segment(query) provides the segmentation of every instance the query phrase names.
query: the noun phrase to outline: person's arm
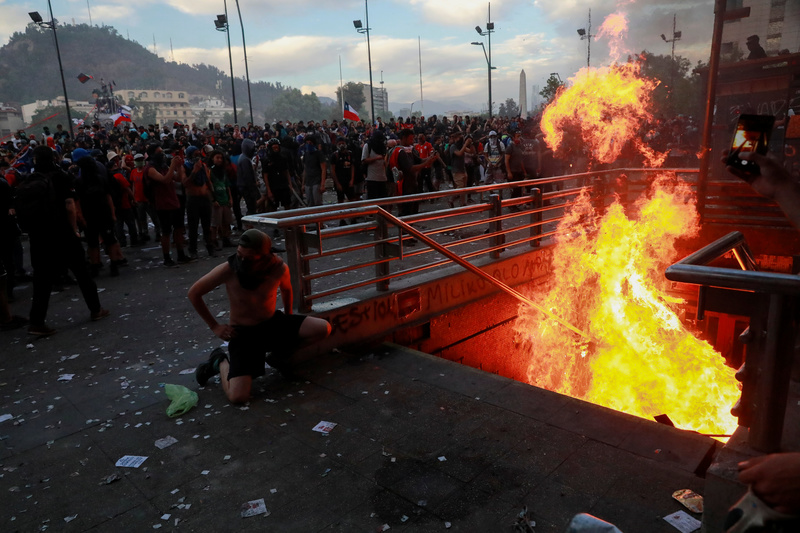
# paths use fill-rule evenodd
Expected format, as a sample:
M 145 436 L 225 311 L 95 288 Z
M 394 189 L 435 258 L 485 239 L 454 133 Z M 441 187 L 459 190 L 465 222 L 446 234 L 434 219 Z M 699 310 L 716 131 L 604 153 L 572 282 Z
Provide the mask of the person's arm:
M 163 183 L 167 183 L 171 182 L 177 167 L 177 158 L 173 158 L 172 162 L 166 174 L 167 175 L 163 175 L 153 167 L 149 167 L 148 170 L 147 177 L 156 181 Z
M 511 158 L 511 154 L 507 151 L 506 151 L 504 156 L 507 173 L 510 179 L 512 172 L 510 162 Z
M 76 236 L 80 236 L 79 227 L 78 229 L 77 210 L 75 200 L 72 198 L 67 198 L 65 201 L 66 210 L 71 229 Z
M 339 181 L 336 171 L 336 164 L 332 164 L 331 167 L 331 175 L 333 182 L 335 190 L 342 190 L 342 185 Z M 324 176 L 324 171 L 323 173 L 323 178 Z
M 768 505 L 780 513 L 795 514 L 800 512 L 800 453 L 777 453 L 755 458 L 739 463 L 739 481 L 746 484 L 750 485 L 754 493 Z
M 350 178 L 349 185 L 350 187 L 354 186 L 355 176 L 355 165 L 351 164 L 353 163 L 351 161 L 350 172 Z
M 290 316 L 293 312 L 293 292 L 290 274 L 288 266 L 284 264 L 284 270 L 281 278 L 279 287 L 280 287 L 281 298 L 284 306 L 284 313 Z
M 218 337 L 226 341 L 231 339 L 235 331 L 233 327 L 228 324 L 220 324 L 211 313 L 204 300 L 204 295 L 223 284 L 231 273 L 228 263 L 224 263 L 216 267 L 193 284 L 189 290 L 187 295 L 197 313 L 213 332 Z
M 748 182 L 753 189 L 763 196 L 776 202 L 790 221 L 796 228 L 800 229 L 800 184 L 782 167 L 775 161 L 768 157 L 752 152 L 739 153 L 740 159 L 756 163 L 760 168 L 760 174 L 756 175 L 750 174 L 730 166 L 725 167 L 730 173 Z

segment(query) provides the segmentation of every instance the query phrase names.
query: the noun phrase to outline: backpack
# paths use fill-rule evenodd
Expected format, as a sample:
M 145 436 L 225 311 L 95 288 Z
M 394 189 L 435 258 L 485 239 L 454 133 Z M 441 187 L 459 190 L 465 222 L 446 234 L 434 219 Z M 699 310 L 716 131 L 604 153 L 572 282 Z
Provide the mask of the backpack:
M 58 211 L 57 200 L 57 194 L 50 175 L 39 173 L 32 173 L 17 183 L 14 196 L 14 207 L 19 225 L 22 230 L 29 233 L 33 231 L 51 228 Z

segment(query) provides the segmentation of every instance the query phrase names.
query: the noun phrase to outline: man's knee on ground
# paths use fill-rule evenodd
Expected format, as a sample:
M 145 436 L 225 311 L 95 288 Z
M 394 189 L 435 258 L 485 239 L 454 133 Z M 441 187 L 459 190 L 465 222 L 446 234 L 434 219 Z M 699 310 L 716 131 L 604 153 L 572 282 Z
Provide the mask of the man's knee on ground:
M 311 343 L 321 341 L 330 335 L 332 329 L 330 323 L 323 319 L 312 317 L 306 317 L 301 326 L 299 334 L 305 341 Z

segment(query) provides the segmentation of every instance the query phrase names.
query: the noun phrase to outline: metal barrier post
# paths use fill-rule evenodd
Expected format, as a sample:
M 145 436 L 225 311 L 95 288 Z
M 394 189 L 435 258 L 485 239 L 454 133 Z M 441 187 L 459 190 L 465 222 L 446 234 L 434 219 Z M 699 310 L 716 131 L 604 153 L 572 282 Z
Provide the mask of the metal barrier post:
M 530 237 L 536 237 L 542 234 L 542 228 L 541 224 L 543 217 L 541 210 L 543 203 L 542 192 L 540 188 L 532 188 L 530 192 L 531 200 L 535 212 L 530 215 L 530 223 L 537 225 L 530 227 Z M 530 247 L 539 247 L 541 242 L 541 238 L 537 238 L 530 241 Z
M 383 216 L 376 215 L 375 241 L 380 241 L 388 237 L 388 225 L 386 220 Z M 374 246 L 375 259 L 378 261 L 389 258 L 385 243 L 379 242 Z M 380 262 L 375 265 L 375 272 L 376 278 L 381 278 L 387 276 L 391 270 L 388 262 Z M 376 289 L 383 292 L 389 290 L 389 280 L 384 280 L 376 282 Z
M 502 220 L 493 220 L 489 225 L 489 231 L 498 234 L 491 238 L 491 246 L 494 247 L 500 246 L 504 241 L 504 235 L 499 234 L 502 230 Z M 491 205 L 489 216 L 493 218 L 499 218 L 502 214 L 502 206 L 500 194 L 491 194 L 489 198 L 489 202 Z M 492 259 L 499 259 L 500 257 L 501 250 L 498 249 L 491 252 L 490 255 Z
M 288 266 L 292 275 L 291 280 L 293 291 L 294 307 L 301 313 L 307 313 L 311 311 L 311 305 L 306 302 L 306 295 L 311 294 L 311 286 L 310 281 L 305 278 L 310 272 L 309 263 L 302 258 L 308 251 L 305 235 L 305 225 L 299 225 L 285 228 Z

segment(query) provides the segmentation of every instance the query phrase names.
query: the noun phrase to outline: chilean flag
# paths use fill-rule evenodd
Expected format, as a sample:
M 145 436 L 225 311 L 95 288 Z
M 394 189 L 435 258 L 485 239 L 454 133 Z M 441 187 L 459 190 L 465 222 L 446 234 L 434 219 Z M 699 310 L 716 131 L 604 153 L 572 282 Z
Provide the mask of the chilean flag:
M 344 105 L 343 119 L 347 120 L 356 121 L 360 121 L 359 115 L 353 110 L 345 100 Z
M 131 118 L 130 113 L 123 110 L 121 110 L 118 114 L 112 115 L 110 118 L 114 119 L 114 127 L 117 127 L 120 123 L 125 122 L 131 122 Z

